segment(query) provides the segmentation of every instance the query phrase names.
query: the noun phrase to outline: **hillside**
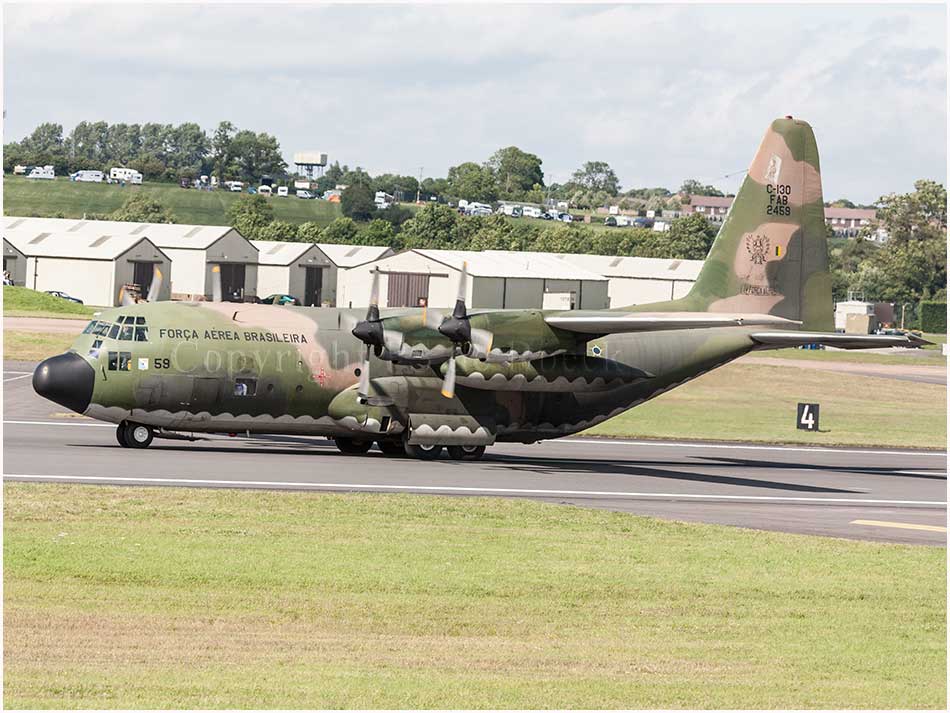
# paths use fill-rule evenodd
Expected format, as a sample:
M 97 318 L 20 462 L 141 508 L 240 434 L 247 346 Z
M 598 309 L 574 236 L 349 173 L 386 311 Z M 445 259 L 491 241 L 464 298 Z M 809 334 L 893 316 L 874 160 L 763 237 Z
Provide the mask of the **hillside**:
M 49 181 L 41 181 L 6 175 L 3 188 L 4 210 L 5 215 L 81 218 L 85 214 L 111 212 L 119 208 L 131 192 L 138 191 L 150 194 L 170 208 L 174 214 L 177 222 L 188 224 L 221 225 L 227 224 L 226 214 L 228 207 L 242 195 L 219 190 L 209 192 L 181 188 L 177 185 L 157 183 L 122 187 L 114 184 L 74 183 L 64 177 Z M 320 200 L 304 200 L 293 197 L 271 197 L 275 218 L 296 224 L 312 221 L 324 226 L 341 215 L 339 205 Z

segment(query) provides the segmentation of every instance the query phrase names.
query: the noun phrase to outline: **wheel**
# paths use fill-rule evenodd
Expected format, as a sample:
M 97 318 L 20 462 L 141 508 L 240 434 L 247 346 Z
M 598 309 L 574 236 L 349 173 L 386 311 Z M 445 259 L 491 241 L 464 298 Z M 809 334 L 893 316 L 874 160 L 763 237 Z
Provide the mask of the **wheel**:
M 404 449 L 407 456 L 422 460 L 435 460 L 440 456 L 443 448 L 441 445 L 415 445 L 407 443 L 404 444 Z
M 124 448 L 129 448 L 131 447 L 129 443 L 126 438 L 126 432 L 127 422 L 123 421 L 117 426 L 116 433 L 116 437 L 118 444 Z
M 486 449 L 485 446 L 448 446 L 447 449 L 450 458 L 454 460 L 479 460 L 484 454 Z
M 348 454 L 364 454 L 368 452 L 373 445 L 373 441 L 369 440 L 359 440 L 347 437 L 338 437 L 335 440 L 336 447 L 343 453 Z
M 124 432 L 124 437 L 129 447 L 143 449 L 148 447 L 152 442 L 154 435 L 153 429 L 146 425 L 126 422 Z
M 381 439 L 376 442 L 377 446 L 382 453 L 387 456 L 401 456 L 405 455 L 405 450 L 403 446 L 400 442 L 393 440 L 387 440 Z

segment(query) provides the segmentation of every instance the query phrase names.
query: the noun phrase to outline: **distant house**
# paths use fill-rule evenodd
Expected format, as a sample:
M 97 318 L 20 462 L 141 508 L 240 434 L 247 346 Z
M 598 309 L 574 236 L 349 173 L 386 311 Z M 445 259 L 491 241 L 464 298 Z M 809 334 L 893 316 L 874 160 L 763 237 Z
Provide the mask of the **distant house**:
M 835 237 L 846 238 L 857 237 L 863 229 L 872 225 L 876 216 L 876 210 L 864 208 L 845 208 L 826 206 L 824 210 L 826 224 L 831 227 Z M 704 215 L 710 222 L 722 223 L 735 197 L 719 197 L 691 195 L 689 204 L 684 203 L 682 210 L 684 214 L 697 213 Z M 868 238 L 874 241 L 884 243 L 888 237 L 886 231 L 879 227 Z

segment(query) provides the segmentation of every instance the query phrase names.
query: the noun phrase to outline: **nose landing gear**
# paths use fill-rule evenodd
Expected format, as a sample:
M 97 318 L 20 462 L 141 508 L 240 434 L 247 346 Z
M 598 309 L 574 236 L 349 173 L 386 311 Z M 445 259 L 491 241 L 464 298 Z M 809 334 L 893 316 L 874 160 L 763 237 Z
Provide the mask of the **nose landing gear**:
M 117 441 L 122 447 L 129 448 L 147 448 L 151 443 L 154 437 L 154 432 L 151 426 L 131 422 L 127 421 L 123 421 L 118 425 L 116 433 Z

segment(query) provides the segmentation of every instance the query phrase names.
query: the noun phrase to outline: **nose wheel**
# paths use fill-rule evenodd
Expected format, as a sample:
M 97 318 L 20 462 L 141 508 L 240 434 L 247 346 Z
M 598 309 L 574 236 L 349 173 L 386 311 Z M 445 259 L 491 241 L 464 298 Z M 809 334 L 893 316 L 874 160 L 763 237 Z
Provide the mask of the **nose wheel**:
M 116 433 L 117 441 L 122 447 L 129 448 L 147 448 L 151 443 L 154 437 L 154 432 L 151 426 L 124 421 L 118 425 Z

